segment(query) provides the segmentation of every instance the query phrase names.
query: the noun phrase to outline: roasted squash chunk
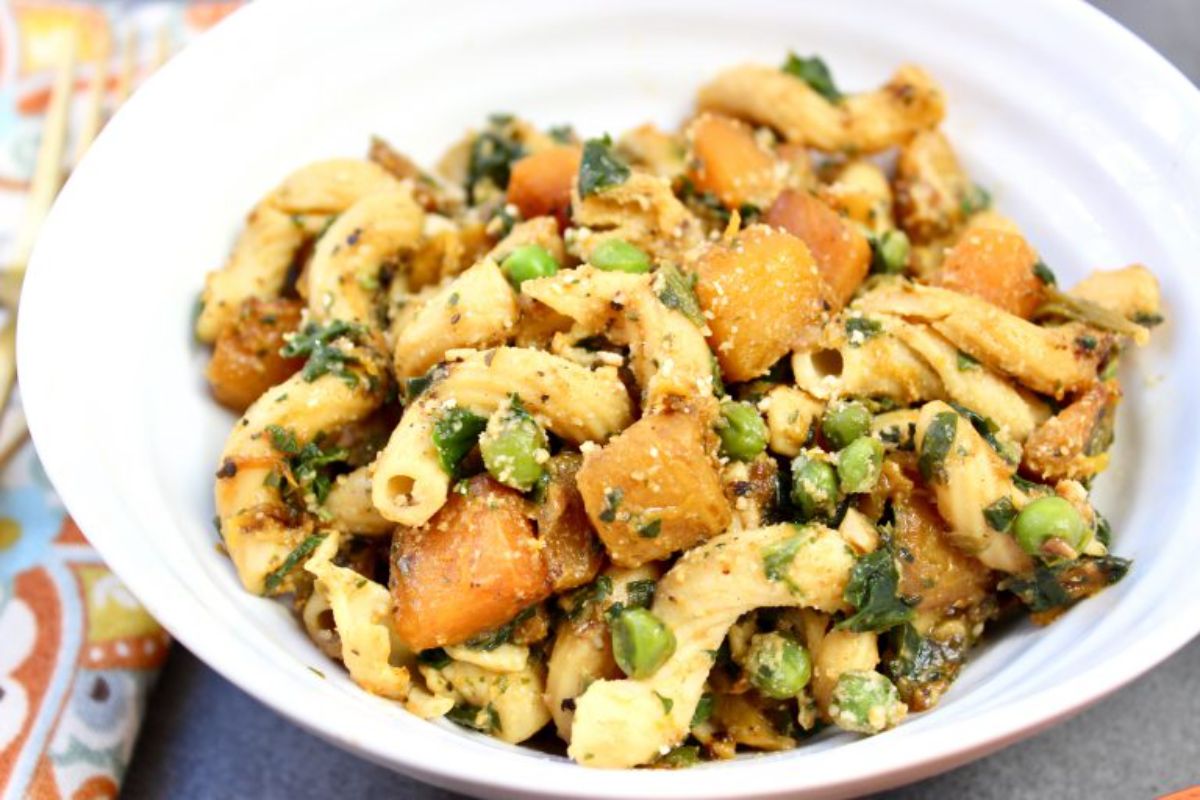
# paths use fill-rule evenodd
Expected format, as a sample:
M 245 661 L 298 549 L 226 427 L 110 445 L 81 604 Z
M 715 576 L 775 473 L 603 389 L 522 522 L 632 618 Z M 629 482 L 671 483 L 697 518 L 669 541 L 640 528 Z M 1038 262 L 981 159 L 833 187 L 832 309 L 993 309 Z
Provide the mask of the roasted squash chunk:
M 616 565 L 634 567 L 692 546 L 726 529 L 732 517 L 713 454 L 715 448 L 714 433 L 694 415 L 680 412 L 645 416 L 601 448 L 587 454 L 577 480 L 588 516 Z
M 1034 270 L 1039 257 L 1022 235 L 1013 231 L 971 225 L 945 257 L 938 280 L 939 284 L 952 290 L 980 297 L 1017 316 L 1029 319 L 1044 299 L 1046 285 Z
M 773 156 L 758 144 L 751 128 L 745 124 L 732 118 L 717 114 L 705 113 L 697 117 L 687 129 L 686 136 L 690 149 L 688 176 L 698 191 L 712 193 L 727 208 L 738 209 L 745 205 L 763 206 L 771 202 L 779 188 L 779 171 Z
M 896 216 L 900 225 L 916 244 L 926 243 L 953 233 L 975 209 L 980 201 L 974 199 L 972 184 L 948 141 L 939 130 L 920 132 L 900 150 L 896 166 Z
M 551 578 L 530 518 L 528 503 L 521 495 L 483 474 L 470 480 L 463 491 L 452 492 L 446 504 L 427 523 L 416 528 L 399 528 L 393 538 L 389 584 L 393 599 L 394 629 L 401 640 L 414 651 L 460 643 L 508 622 L 521 611 L 551 595 Z
M 564 453 L 550 459 L 546 466 L 547 480 L 535 509 L 535 521 L 554 592 L 559 592 L 587 584 L 596 577 L 603 565 L 603 547 L 597 537 L 588 518 L 576 481 L 577 474 L 582 464 L 582 457 L 574 453 Z
M 1025 443 L 1023 467 L 1038 478 L 1050 482 L 1068 479 L 1084 480 L 1102 471 L 1108 464 L 1108 449 L 1112 442 L 1116 408 L 1121 398 L 1121 390 L 1117 380 L 1110 380 L 1095 385 L 1083 393 L 1073 402 L 1034 431 Z
M 916 608 L 919 614 L 939 617 L 951 612 L 962 612 L 981 603 L 994 588 L 991 572 L 977 559 L 953 546 L 945 536 L 946 524 L 942 519 L 931 496 L 927 492 L 913 491 L 894 498 L 895 521 L 892 543 L 899 555 L 900 591 L 903 596 L 921 598 Z
M 237 320 L 218 335 L 206 373 L 214 396 L 223 405 L 235 411 L 242 412 L 269 389 L 285 380 L 304 365 L 304 358 L 285 358 L 278 353 L 284 344 L 284 335 L 297 329 L 300 323 L 302 303 L 292 299 L 262 300 L 251 298 L 244 302 Z
M 554 216 L 564 226 L 570 214 L 572 182 L 579 168 L 582 153 L 578 147 L 564 145 L 551 147 L 522 158 L 513 164 L 507 191 L 507 200 L 518 208 L 523 218 L 530 219 L 540 216 Z
M 823 280 L 828 289 L 828 299 L 837 309 L 845 304 L 865 278 L 870 268 L 871 258 L 871 247 L 865 236 L 817 197 L 805 191 L 788 190 L 781 193 L 766 212 L 765 223 L 780 227 L 802 240 L 807 246 L 816 262 Z
M 825 315 L 822 282 L 813 258 L 804 242 L 789 233 L 756 224 L 744 230 L 731 242 L 714 245 L 698 260 L 696 294 L 710 328 L 709 343 L 714 350 L 724 375 L 731 381 L 739 382 L 763 375 L 781 357 L 816 336 Z

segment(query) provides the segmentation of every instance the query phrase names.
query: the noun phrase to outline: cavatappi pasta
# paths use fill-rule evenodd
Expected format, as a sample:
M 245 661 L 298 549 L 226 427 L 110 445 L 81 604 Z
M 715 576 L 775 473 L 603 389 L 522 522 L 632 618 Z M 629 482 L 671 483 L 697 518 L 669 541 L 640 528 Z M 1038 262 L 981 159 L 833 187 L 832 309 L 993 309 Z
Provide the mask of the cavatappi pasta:
M 247 591 L 288 599 L 319 651 L 342 661 L 355 683 L 426 718 L 441 717 L 512 743 L 534 740 L 591 767 L 681 767 L 746 751 L 791 749 L 825 726 L 874 735 L 936 705 L 991 622 L 1025 611 L 1041 625 L 1123 577 L 1131 564 L 1110 553 L 1111 530 L 1088 496 L 1091 480 L 1107 466 L 1120 388 L 1117 359 L 1162 320 L 1158 282 L 1143 266 L 1097 272 L 1065 291 L 1015 222 L 994 212 L 943 134 L 944 93 L 924 70 L 904 65 L 879 89 L 843 95 L 821 59 L 790 56 L 782 67 L 738 66 L 701 88 L 695 113 L 674 132 L 646 124 L 611 140 L 493 114 L 427 173 L 377 138 L 367 158 L 324 161 L 293 172 L 253 209 L 227 263 L 207 277 L 195 333 L 214 350 L 207 374 L 217 400 L 239 413 L 216 469 L 215 504 L 222 540 Z

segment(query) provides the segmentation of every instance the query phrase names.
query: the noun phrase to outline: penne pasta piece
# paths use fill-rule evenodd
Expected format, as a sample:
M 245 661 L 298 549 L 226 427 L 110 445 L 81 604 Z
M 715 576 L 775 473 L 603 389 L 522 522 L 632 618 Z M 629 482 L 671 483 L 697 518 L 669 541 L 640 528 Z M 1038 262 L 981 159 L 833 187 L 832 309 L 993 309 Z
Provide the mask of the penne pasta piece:
M 939 512 L 949 525 L 948 537 L 960 549 L 975 556 L 988 567 L 1010 573 L 1019 573 L 1030 570 L 1033 562 L 1010 534 L 993 528 L 984 512 L 1005 497 L 1018 509 L 1024 502 L 1024 495 L 1012 484 L 1013 471 L 973 428 L 969 422 L 944 402 L 934 401 L 923 406 L 917 423 L 916 442 L 924 477 L 933 485 Z M 931 439 L 931 425 L 935 431 Z
M 591 371 L 559 357 L 540 351 L 518 348 L 501 348 L 488 351 L 468 351 L 449 363 L 414 404 L 408 407 L 385 448 L 380 452 L 373 469 L 373 503 L 385 518 L 406 525 L 421 525 L 444 504 L 451 479 L 440 462 L 433 438 L 435 422 L 449 409 L 460 408 L 482 416 L 490 415 L 514 393 L 544 427 L 571 442 L 605 441 L 631 422 L 631 409 L 625 388 L 613 368 Z
M 518 318 L 518 310 L 515 296 L 497 263 L 490 258 L 485 258 L 424 299 L 396 335 L 393 351 L 393 361 L 397 377 L 402 380 L 419 376 L 445 357 L 447 352 L 456 349 L 482 348 L 503 344 L 511 334 Z
M 361 197 L 335 220 L 317 242 L 307 273 L 308 306 L 311 318 L 319 320 L 340 319 L 378 330 L 382 328 L 382 317 L 379 306 L 381 269 L 404 251 L 415 247 L 422 235 L 424 213 L 413 199 L 409 184 L 399 184 Z
M 305 226 L 305 217 L 315 215 L 325 217 L 340 214 L 365 195 L 397 185 L 397 181 L 382 168 L 371 162 L 348 159 L 339 159 L 314 163 L 295 172 L 262 200 L 250 214 L 227 262 L 222 268 L 209 273 L 201 299 L 202 306 L 196 325 L 196 335 L 202 342 L 211 342 L 235 317 L 246 298 L 270 299 L 276 297 L 283 287 L 294 256 L 310 235 Z
M 1083 326 L 1072 324 L 1051 328 L 1041 327 L 1004 311 L 985 300 L 944 289 L 900 281 L 884 281 L 859 299 L 855 305 L 865 313 L 881 312 L 927 323 L 959 349 L 988 366 L 1015 379 L 1032 390 L 1058 398 L 1087 386 L 1096 380 L 1097 368 L 1111 348 L 1111 337 L 1092 336 Z
M 341 350 L 356 370 L 342 374 L 328 372 L 310 379 L 301 371 L 259 398 L 234 426 L 222 453 L 215 488 L 215 503 L 221 534 L 245 588 L 254 594 L 271 594 L 291 588 L 290 576 L 285 574 L 270 582 L 267 575 L 281 568 L 314 529 L 309 509 L 289 505 L 280 491 L 289 474 L 288 453 L 279 450 L 280 439 L 291 438 L 290 448 L 298 450 L 324 433 L 365 418 L 383 403 L 387 387 L 383 364 L 371 348 L 342 343 Z
M 801 143 L 827 152 L 873 153 L 905 142 L 921 131 L 936 126 L 944 115 L 945 100 L 942 91 L 924 70 L 910 65 L 899 68 L 887 83 L 878 90 L 848 96 L 839 103 L 832 103 L 799 78 L 772 67 L 746 65 L 724 71 L 699 91 L 698 104 L 701 109 L 718 111 L 774 128 L 789 142 Z
M 340 476 L 334 481 L 326 500 L 324 507 L 330 518 L 329 524 L 347 533 L 371 536 L 380 536 L 392 533 L 396 526 L 380 514 L 371 501 L 372 483 L 369 467 L 360 467 L 351 472 Z

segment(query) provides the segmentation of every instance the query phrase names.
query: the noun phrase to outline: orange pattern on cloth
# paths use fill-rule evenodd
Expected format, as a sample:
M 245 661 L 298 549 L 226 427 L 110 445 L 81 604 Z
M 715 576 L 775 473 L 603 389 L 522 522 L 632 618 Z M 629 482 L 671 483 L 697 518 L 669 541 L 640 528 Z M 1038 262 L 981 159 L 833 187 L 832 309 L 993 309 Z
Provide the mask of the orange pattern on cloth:
M 0 474 L 0 796 L 41 800 L 115 798 L 131 754 L 150 689 L 168 652 L 170 638 L 111 572 L 65 512 L 41 470 L 32 447 L 27 445 Z M 24 200 L 61 42 L 75 35 L 79 51 L 71 119 L 81 121 L 89 87 L 98 79 L 97 59 L 107 58 L 106 90 L 116 89 L 126 33 L 138 31 L 134 84 L 153 68 L 160 33 L 166 30 L 175 49 L 237 8 L 241 0 L 213 2 L 164 0 L 119 4 L 9 0 L 9 14 L 0 14 L 0 153 L 0 263 L 6 263 L 17 223 L 23 218 Z

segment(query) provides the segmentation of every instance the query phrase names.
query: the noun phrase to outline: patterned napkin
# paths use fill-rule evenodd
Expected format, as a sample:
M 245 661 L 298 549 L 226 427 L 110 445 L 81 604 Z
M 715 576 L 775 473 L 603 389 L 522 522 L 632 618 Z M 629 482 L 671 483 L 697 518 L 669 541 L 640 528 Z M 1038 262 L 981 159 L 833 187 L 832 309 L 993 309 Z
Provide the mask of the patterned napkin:
M 170 638 L 106 566 L 69 517 L 47 479 L 31 445 L 26 443 L 0 474 L 0 796 L 7 798 L 115 798 L 142 719 L 147 694 L 166 656 Z M 93 3 L 0 1 L 0 263 L 7 263 L 32 171 L 59 42 L 74 29 L 80 48 L 74 112 L 80 113 L 94 62 L 110 54 L 110 89 L 115 89 L 125 43 L 135 41 L 140 77 L 159 58 L 234 9 L 239 2 L 117 1 Z

